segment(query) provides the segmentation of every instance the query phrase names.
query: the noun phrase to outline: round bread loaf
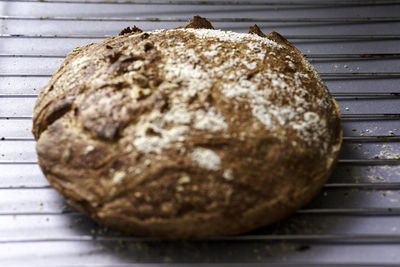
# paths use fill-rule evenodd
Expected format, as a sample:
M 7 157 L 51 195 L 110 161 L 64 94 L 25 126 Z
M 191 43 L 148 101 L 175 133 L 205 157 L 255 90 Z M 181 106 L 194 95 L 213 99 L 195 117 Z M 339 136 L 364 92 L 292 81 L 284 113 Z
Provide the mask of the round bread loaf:
M 242 233 L 278 221 L 307 203 L 322 187 L 332 170 L 338 157 L 342 134 L 338 107 L 317 73 L 303 55 L 290 43 L 274 31 L 266 36 L 254 25 L 247 34 L 214 30 L 207 20 L 196 16 L 192 23 L 182 28 L 144 32 L 137 28 L 125 29 L 121 35 L 74 49 L 67 57 L 40 94 L 34 108 L 33 131 L 36 140 L 39 165 L 50 183 L 74 206 L 96 220 L 114 228 L 140 236 L 150 236 L 172 239 L 183 239 Z

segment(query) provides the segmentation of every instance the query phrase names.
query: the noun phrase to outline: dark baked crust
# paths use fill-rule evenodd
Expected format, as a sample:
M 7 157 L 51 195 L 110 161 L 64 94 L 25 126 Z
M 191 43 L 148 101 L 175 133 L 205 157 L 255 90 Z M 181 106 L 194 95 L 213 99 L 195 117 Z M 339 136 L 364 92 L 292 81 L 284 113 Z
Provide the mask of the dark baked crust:
M 240 35 L 211 30 L 181 29 L 143 32 L 135 28 L 133 32 L 125 31 L 122 36 L 109 38 L 100 43 L 77 48 L 71 52 L 40 94 L 34 109 L 33 127 L 40 167 L 52 185 L 76 207 L 93 218 L 117 229 L 137 235 L 176 239 L 196 238 L 245 232 L 280 220 L 308 202 L 322 187 L 335 165 L 341 144 L 341 133 L 339 109 L 319 76 L 301 53 L 283 37 L 273 31 L 266 39 L 252 35 Z M 211 27 L 201 18 L 196 18 L 188 28 Z M 255 26 L 249 32 L 262 36 L 261 31 Z M 248 91 L 240 94 L 242 86 Z M 240 89 L 231 89 L 238 84 Z

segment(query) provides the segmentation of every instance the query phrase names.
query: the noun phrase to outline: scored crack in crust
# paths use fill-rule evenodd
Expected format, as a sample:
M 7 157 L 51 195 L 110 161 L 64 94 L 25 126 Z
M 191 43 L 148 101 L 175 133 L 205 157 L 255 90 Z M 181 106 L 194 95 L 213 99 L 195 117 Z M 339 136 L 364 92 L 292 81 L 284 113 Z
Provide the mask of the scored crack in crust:
M 201 238 L 210 236 L 242 233 L 278 221 L 307 203 L 325 183 L 337 160 L 342 138 L 339 108 L 315 70 L 301 53 L 283 37 L 273 31 L 266 37 L 255 24 L 247 34 L 214 30 L 208 20 L 196 16 L 190 24 L 181 28 L 143 32 L 136 27 L 124 29 L 121 35 L 74 49 L 66 58 L 51 80 L 42 90 L 34 107 L 33 132 L 36 140 L 39 165 L 49 181 L 71 204 L 96 220 L 114 228 L 137 235 L 174 239 Z

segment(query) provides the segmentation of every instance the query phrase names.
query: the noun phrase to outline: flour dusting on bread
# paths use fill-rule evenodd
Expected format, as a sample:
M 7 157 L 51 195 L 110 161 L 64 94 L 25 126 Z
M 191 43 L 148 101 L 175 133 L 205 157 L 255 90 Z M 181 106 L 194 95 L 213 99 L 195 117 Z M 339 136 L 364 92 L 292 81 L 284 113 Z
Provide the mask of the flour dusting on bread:
M 193 150 L 192 155 L 192 160 L 199 166 L 208 170 L 218 171 L 221 167 L 221 160 L 219 156 L 216 153 L 209 149 L 198 147 Z
M 309 145 L 318 140 L 329 140 L 329 133 L 326 129 L 326 123 L 317 113 L 308 111 L 326 108 L 322 105 L 330 105 L 329 101 L 322 102 L 317 98 L 325 98 L 329 96 L 325 87 L 324 96 L 312 96 L 302 83 L 310 79 L 309 74 L 296 71 L 295 56 L 282 51 L 283 47 L 274 41 L 252 34 L 234 33 L 208 29 L 177 29 L 173 30 L 162 30 L 149 33 L 150 34 L 165 36 L 166 47 L 155 44 L 167 59 L 161 67 L 165 73 L 166 80 L 171 83 L 180 83 L 180 89 L 170 92 L 174 99 L 171 111 L 177 110 L 175 105 L 179 106 L 179 112 L 175 114 L 167 113 L 166 117 L 176 116 L 178 121 L 181 116 L 190 117 L 195 129 L 214 131 L 228 129 L 224 118 L 225 114 L 212 112 L 212 107 L 208 110 L 199 110 L 205 116 L 191 116 L 193 107 L 188 104 L 198 94 L 212 94 L 212 91 L 219 90 L 228 98 L 234 99 L 233 104 L 245 106 L 250 106 L 253 116 L 259 120 L 265 127 L 279 138 L 288 135 L 287 131 L 295 131 L 300 139 Z M 279 60 L 276 55 L 284 52 L 280 65 L 291 70 L 287 73 L 282 73 L 282 69 L 264 62 Z M 172 37 L 181 34 L 184 40 L 178 42 Z M 312 75 L 317 75 L 315 71 L 307 66 L 303 71 L 312 72 Z M 327 146 L 320 146 L 321 153 L 326 152 Z M 307 111 L 313 114 L 313 119 L 306 115 Z M 301 62 L 303 58 L 297 58 L 297 65 Z M 229 46 L 224 46 L 222 42 L 229 42 Z

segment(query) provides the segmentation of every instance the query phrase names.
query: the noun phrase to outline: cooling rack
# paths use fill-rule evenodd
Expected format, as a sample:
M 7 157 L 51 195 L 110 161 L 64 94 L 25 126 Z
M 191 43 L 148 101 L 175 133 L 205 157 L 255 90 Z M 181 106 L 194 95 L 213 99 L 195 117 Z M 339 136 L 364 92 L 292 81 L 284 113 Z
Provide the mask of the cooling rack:
M 400 266 L 400 47 L 400 1 L 392 1 L 206 1 L 28 0 L 0 1 L 0 248 L 0 261 L 2 266 L 136 266 L 144 264 L 148 266 L 171 265 L 208 266 L 234 265 L 267 266 Z M 241 236 L 221 237 L 191 242 L 168 242 L 124 235 L 98 225 L 66 204 L 56 191 L 51 188 L 38 168 L 31 126 L 32 107 L 39 91 L 58 67 L 67 53 L 77 46 L 98 41 L 117 34 L 124 27 L 136 25 L 144 30 L 176 27 L 184 24 L 194 15 L 201 15 L 210 19 L 216 28 L 242 32 L 256 22 L 264 32 L 278 31 L 296 45 L 309 59 L 321 75 L 339 104 L 343 115 L 344 143 L 339 162 L 333 175 L 315 200 L 283 222 Z

